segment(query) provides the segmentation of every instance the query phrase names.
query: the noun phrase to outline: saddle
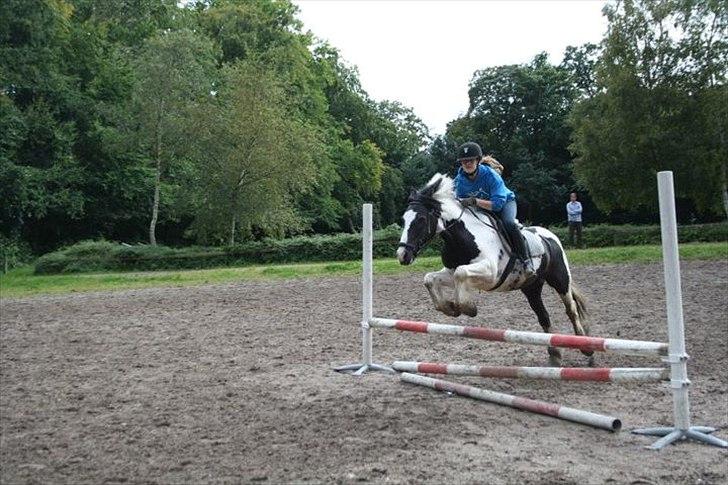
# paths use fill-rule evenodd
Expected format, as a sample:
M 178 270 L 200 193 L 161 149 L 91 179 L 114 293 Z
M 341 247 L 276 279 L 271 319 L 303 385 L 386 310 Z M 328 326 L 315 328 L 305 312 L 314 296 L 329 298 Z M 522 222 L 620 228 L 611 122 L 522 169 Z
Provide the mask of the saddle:
M 543 256 L 546 250 L 543 240 L 539 235 L 537 235 L 534 228 L 529 226 L 525 226 L 518 221 L 516 221 L 520 233 L 524 239 L 529 259 L 537 257 Z M 498 234 L 512 258 L 513 258 L 513 242 L 511 236 L 505 228 L 501 218 L 497 213 L 483 209 L 478 211 L 487 216 L 494 225 Z M 476 217 L 479 215 L 475 213 Z

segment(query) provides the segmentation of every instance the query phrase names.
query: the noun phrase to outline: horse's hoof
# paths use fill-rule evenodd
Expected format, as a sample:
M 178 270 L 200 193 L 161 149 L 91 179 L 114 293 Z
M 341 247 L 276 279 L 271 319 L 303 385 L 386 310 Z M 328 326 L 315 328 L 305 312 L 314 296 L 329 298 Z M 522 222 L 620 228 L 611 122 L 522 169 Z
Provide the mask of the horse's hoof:
M 594 355 L 590 355 L 587 360 L 587 363 L 588 367 L 594 367 L 595 365 L 595 359 Z
M 461 306 L 461 312 L 466 315 L 470 317 L 474 317 L 477 316 L 478 310 L 477 312 L 477 307 L 474 305 L 467 305 L 465 306 Z
M 550 355 L 549 357 L 549 361 L 548 365 L 551 367 L 561 367 L 561 358 L 560 356 L 556 356 Z
M 447 302 L 436 309 L 448 316 L 453 317 L 457 317 L 460 315 L 460 311 L 455 306 L 453 302 Z

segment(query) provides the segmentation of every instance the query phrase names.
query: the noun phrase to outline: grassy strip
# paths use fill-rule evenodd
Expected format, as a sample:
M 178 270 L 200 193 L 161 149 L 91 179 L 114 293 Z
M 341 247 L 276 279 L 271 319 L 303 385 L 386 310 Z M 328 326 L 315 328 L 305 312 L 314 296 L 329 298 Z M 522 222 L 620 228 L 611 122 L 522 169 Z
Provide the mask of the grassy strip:
M 362 269 L 360 261 L 342 262 L 274 265 L 198 270 L 124 273 L 105 273 L 34 276 L 32 267 L 17 268 L 0 277 L 0 295 L 3 299 L 44 294 L 131 289 L 170 286 L 184 286 L 233 282 L 259 279 L 358 275 Z M 567 254 L 572 265 L 584 265 L 661 262 L 661 246 L 626 246 L 618 247 L 569 250 Z M 728 242 L 714 243 L 693 243 L 680 245 L 680 256 L 682 260 L 728 260 Z M 394 274 L 406 272 L 423 272 L 441 269 L 440 257 L 419 258 L 413 266 L 403 267 L 393 258 L 374 260 L 374 271 L 378 274 Z

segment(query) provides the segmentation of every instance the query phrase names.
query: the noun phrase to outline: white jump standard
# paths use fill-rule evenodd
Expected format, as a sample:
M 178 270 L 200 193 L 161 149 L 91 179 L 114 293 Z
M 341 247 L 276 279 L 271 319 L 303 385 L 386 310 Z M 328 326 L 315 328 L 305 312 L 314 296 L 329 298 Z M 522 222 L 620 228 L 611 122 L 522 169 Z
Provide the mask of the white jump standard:
M 728 449 L 728 442 L 710 435 L 716 428 L 690 425 L 688 393 L 687 363 L 688 357 L 685 350 L 684 331 L 672 172 L 659 172 L 658 180 L 669 343 L 590 337 L 579 335 L 566 335 L 462 326 L 373 317 L 372 230 L 372 204 L 363 205 L 363 267 L 362 288 L 363 292 L 362 345 L 362 362 L 337 368 L 336 371 L 353 371 L 358 376 L 369 370 L 395 371 L 390 367 L 372 362 L 372 327 L 404 331 L 447 335 L 501 342 L 577 349 L 583 351 L 599 351 L 641 356 L 662 356 L 664 362 L 669 364 L 669 380 L 673 395 L 674 427 L 659 427 L 634 430 L 636 434 L 662 436 L 649 447 L 658 450 L 675 441 L 691 439 Z M 435 373 L 514 378 L 540 378 L 578 381 L 617 382 L 666 380 L 668 369 L 641 368 L 623 369 L 498 367 L 433 364 L 414 362 L 396 362 L 394 367 L 411 372 Z M 407 373 L 402 375 L 402 380 L 483 400 L 584 423 L 614 431 L 619 430 L 621 423 L 614 418 L 555 405 Z M 586 422 L 593 418 L 600 424 Z
M 671 366 L 671 384 L 673 396 L 674 427 L 643 428 L 631 431 L 636 434 L 663 436 L 650 447 L 660 449 L 673 442 L 683 439 L 692 439 L 723 448 L 728 448 L 728 442 L 709 435 L 717 429 L 709 427 L 690 427 L 690 421 L 688 388 L 690 382 L 687 376 L 687 361 L 689 357 L 686 352 L 685 342 L 678 244 L 673 175 L 669 170 L 657 173 L 661 228 L 664 274 L 666 293 L 669 346 L 669 353 L 666 361 Z

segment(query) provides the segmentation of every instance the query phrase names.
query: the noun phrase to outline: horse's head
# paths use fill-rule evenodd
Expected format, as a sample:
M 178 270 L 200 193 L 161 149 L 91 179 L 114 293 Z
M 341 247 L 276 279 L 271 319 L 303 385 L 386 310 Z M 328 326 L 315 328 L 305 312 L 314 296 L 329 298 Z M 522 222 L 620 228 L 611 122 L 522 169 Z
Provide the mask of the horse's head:
M 452 180 L 437 173 L 424 188 L 418 191 L 413 190 L 409 197 L 408 206 L 403 216 L 403 230 L 396 256 L 401 265 L 408 265 L 412 263 L 421 249 L 437 234 L 442 227 L 440 220 L 442 209 L 442 203 L 439 196 L 442 189 L 452 191 Z

